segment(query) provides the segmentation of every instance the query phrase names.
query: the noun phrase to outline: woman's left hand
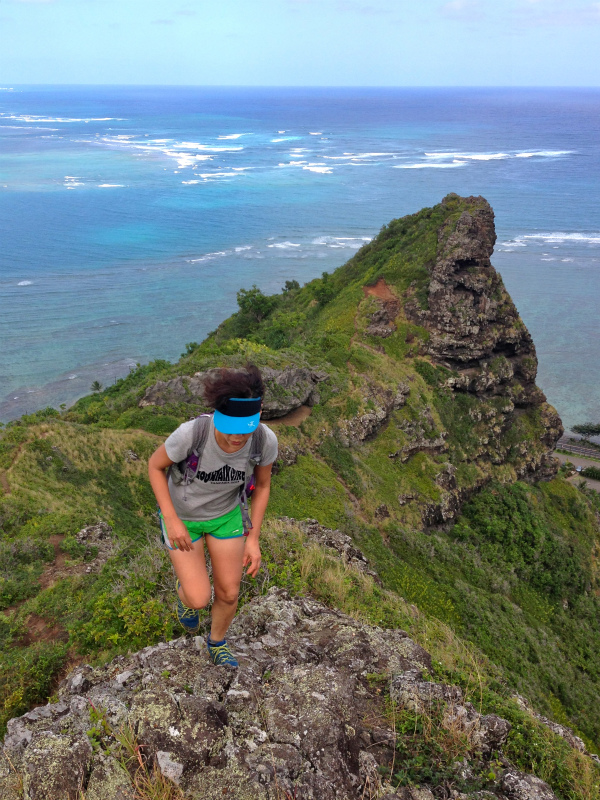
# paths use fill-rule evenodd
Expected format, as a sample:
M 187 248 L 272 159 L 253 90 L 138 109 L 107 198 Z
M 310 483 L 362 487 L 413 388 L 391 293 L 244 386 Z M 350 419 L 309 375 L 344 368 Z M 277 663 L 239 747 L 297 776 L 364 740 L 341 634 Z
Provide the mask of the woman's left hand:
M 261 565 L 261 553 L 258 541 L 258 539 L 253 537 L 252 534 L 246 538 L 245 549 L 243 561 L 243 567 L 249 566 L 245 573 L 255 578 Z

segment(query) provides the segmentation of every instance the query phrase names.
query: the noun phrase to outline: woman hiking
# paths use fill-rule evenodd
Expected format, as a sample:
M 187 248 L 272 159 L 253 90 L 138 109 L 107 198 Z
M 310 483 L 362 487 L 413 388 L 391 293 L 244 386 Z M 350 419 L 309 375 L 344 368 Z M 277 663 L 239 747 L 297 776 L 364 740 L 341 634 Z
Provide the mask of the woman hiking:
M 149 479 L 159 506 L 162 535 L 176 573 L 177 609 L 178 619 L 186 631 L 195 634 L 199 627 L 199 610 L 210 604 L 211 592 L 204 552 L 204 539 L 211 559 L 214 589 L 211 628 L 207 643 L 209 655 L 214 664 L 237 667 L 238 663 L 227 644 L 226 633 L 236 612 L 243 569 L 247 566 L 247 573 L 255 578 L 261 563 L 259 536 L 269 497 L 272 465 L 278 455 L 276 435 L 259 421 L 265 387 L 257 366 L 248 365 L 244 370 L 224 369 L 216 370 L 205 379 L 204 398 L 214 414 L 181 424 L 154 453 L 149 460 Z M 251 527 L 245 531 L 240 496 L 255 463 Z M 256 453 L 257 442 L 262 446 Z

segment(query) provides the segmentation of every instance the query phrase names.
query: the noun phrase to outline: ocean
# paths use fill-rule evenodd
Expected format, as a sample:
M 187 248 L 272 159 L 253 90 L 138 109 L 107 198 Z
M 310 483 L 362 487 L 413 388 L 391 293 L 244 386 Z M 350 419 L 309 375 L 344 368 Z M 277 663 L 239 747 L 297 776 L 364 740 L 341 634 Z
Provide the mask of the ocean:
M 92 380 L 108 385 L 137 364 L 158 358 L 176 359 L 190 341 L 200 341 L 236 308 L 236 290 L 256 284 L 267 293 L 279 291 L 287 279 L 304 282 L 339 266 L 391 219 L 437 203 L 448 193 L 483 195 L 495 209 L 498 240 L 493 260 L 534 338 L 540 363 L 538 382 L 567 424 L 600 420 L 600 372 L 598 365 L 600 278 L 600 89 L 203 88 L 193 87 L 4 86 L 0 88 L 0 416 L 3 422 L 48 405 L 68 404 L 89 391 Z

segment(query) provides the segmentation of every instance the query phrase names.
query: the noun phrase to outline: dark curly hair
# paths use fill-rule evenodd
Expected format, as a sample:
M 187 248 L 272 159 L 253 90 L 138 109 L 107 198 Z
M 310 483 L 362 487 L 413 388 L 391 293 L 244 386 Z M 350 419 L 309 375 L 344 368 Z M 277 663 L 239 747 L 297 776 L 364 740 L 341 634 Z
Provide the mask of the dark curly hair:
M 211 408 L 221 411 L 225 408 L 227 401 L 231 398 L 249 398 L 264 397 L 265 388 L 261 374 L 257 366 L 252 364 L 248 364 L 242 369 L 234 369 L 222 368 L 211 371 L 205 378 L 203 392 L 207 405 Z

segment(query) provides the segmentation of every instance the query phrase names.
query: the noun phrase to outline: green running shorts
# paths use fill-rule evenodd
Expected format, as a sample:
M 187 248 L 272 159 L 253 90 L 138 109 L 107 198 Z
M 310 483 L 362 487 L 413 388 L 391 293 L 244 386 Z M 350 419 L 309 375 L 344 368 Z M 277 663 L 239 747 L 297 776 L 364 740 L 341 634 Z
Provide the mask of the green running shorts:
M 238 504 L 230 511 L 223 515 L 212 520 L 202 521 L 192 521 L 182 520 L 191 537 L 192 542 L 196 542 L 206 534 L 210 535 L 217 539 L 226 539 L 237 538 L 247 535 L 244 531 L 241 511 Z M 163 516 L 159 510 L 159 515 L 162 538 L 165 545 L 171 550 L 177 549 L 177 546 L 172 546 L 168 538 Z

